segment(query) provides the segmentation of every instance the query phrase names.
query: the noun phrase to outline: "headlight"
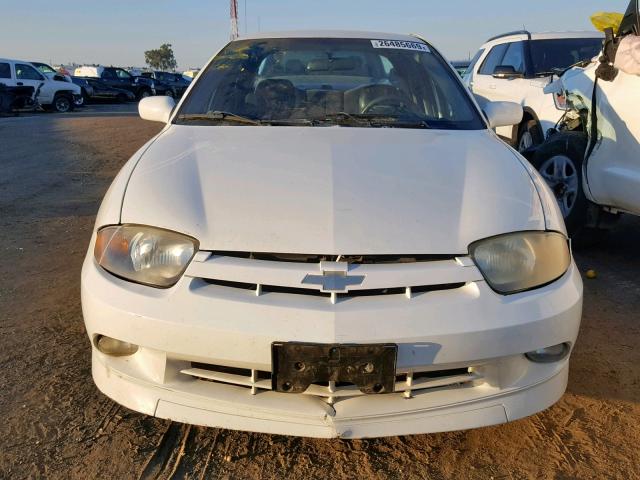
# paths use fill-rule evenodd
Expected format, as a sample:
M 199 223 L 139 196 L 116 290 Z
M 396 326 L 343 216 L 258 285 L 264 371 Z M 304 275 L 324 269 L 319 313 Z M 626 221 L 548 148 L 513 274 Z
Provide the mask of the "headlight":
M 470 245 L 469 250 L 471 256 L 487 282 L 497 293 L 508 294 L 516 293 L 545 285 L 557 279 L 567 271 L 571 261 L 568 242 L 564 235 L 554 232 L 519 232 L 499 236 L 479 241 Z
M 115 275 L 134 282 L 152 286 L 165 288 L 173 286 L 180 278 L 197 250 L 198 244 L 195 239 L 178 233 L 152 227 L 133 225 L 122 225 L 105 227 L 98 231 L 94 252 L 95 259 L 104 269 Z
M 564 111 L 568 110 L 568 105 L 567 100 L 566 93 L 567 92 L 563 91 L 561 92 L 557 92 L 553 94 L 554 102 L 557 109 L 560 110 Z

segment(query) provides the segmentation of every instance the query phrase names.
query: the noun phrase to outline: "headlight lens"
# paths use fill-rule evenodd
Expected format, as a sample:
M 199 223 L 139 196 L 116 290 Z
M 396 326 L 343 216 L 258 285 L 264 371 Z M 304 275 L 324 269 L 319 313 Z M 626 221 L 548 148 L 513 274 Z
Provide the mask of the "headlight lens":
M 499 236 L 475 242 L 469 248 L 471 256 L 487 282 L 497 293 L 508 294 L 516 293 L 545 285 L 557 279 L 567 271 L 571 261 L 568 242 L 564 235 L 554 232 L 519 232 Z
M 197 250 L 198 244 L 195 239 L 178 233 L 152 227 L 133 225 L 122 225 L 105 227 L 98 231 L 95 245 L 94 254 L 97 261 L 104 269 L 115 275 L 131 281 L 157 287 L 165 288 L 173 286 L 180 278 Z

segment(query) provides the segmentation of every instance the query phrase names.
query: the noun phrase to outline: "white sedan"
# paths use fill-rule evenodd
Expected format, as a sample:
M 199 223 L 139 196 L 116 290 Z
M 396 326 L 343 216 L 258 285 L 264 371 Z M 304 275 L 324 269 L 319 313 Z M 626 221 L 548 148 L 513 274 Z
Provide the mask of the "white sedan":
M 130 159 L 115 179 L 100 209 L 82 273 L 82 306 L 93 353 L 93 378 L 99 389 L 114 400 L 138 412 L 182 422 L 235 429 L 302 436 L 358 438 L 466 429 L 507 422 L 545 409 L 558 400 L 566 389 L 570 353 L 577 338 L 581 315 L 582 282 L 571 255 L 563 219 L 552 193 L 530 165 L 491 131 L 496 126 L 520 123 L 522 107 L 508 103 L 489 103 L 482 113 L 451 67 L 432 45 L 414 36 L 360 32 L 299 32 L 258 35 L 229 43 L 211 60 L 176 107 L 168 96 L 145 99 L 140 104 L 141 117 L 166 123 L 165 128 Z

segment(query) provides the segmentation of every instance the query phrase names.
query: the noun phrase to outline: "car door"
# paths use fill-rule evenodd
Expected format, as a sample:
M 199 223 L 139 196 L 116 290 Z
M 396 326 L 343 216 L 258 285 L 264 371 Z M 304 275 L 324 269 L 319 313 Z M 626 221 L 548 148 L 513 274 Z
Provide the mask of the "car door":
M 492 47 L 479 66 L 473 76 L 473 80 L 471 86 L 472 91 L 481 107 L 487 102 L 499 100 L 498 93 L 500 91 L 499 84 L 502 80 L 494 78 L 493 75 L 495 68 L 500 65 L 503 57 L 509 46 L 507 42 Z
M 114 70 L 110 68 L 105 68 L 102 74 L 101 78 L 104 83 L 108 86 L 113 87 L 119 87 L 120 83 L 119 79 Z
M 119 85 L 116 86 L 119 88 L 135 92 L 136 89 L 135 78 L 126 71 L 120 68 L 116 68 L 115 71 L 119 81 Z
M 525 46 L 525 41 L 515 41 L 494 46 L 478 70 L 477 80 L 474 80 L 473 91 L 481 107 L 487 101 L 508 101 L 523 104 L 528 88 L 529 80 L 526 79 Z M 514 130 L 512 126 L 496 128 L 496 132 L 506 138 L 512 140 Z M 506 75 L 498 76 L 496 69 L 505 70 L 508 66 L 513 73 Z
M 33 66 L 23 63 L 17 62 L 14 64 L 16 84 L 18 86 L 31 86 L 36 90 L 41 86 L 38 98 L 39 102 L 43 104 L 48 104 L 52 103 L 55 92 L 53 88 L 53 82 L 48 81 L 48 79 L 35 68 Z
M 0 83 L 6 86 L 15 86 L 15 81 L 12 74 L 11 65 L 7 62 L 0 62 Z
M 94 92 L 94 96 L 99 98 L 106 99 L 110 99 L 114 97 L 113 90 L 105 82 L 97 80 L 88 80 L 89 84 L 93 87 Z

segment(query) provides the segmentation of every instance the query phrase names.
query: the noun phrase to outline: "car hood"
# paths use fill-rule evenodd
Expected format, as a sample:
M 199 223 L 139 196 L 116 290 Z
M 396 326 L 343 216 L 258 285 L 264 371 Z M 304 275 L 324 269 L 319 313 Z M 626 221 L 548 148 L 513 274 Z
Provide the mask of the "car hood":
M 75 84 L 75 83 L 63 81 L 55 80 L 49 80 L 53 85 L 55 89 L 70 91 L 77 94 L 81 94 L 81 87 Z
M 174 126 L 164 131 L 142 156 L 132 174 L 123 201 L 120 222 L 151 225 L 185 233 L 198 239 L 202 250 L 337 254 L 466 254 L 470 242 L 502 233 L 521 230 L 540 230 L 545 228 L 544 212 L 536 189 L 523 165 L 513 152 L 488 131 L 462 131 L 329 127 Z

